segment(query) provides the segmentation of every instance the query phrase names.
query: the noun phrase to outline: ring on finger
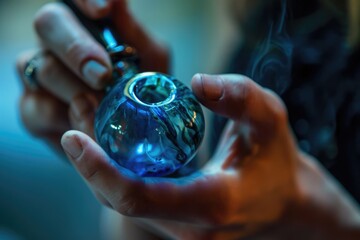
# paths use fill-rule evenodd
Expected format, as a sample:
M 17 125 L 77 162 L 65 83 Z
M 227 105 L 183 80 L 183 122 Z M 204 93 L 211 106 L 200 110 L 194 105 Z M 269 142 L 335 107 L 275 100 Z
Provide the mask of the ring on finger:
M 39 66 L 40 60 L 41 56 L 42 58 L 43 52 L 41 51 L 36 54 L 28 61 L 27 62 L 24 69 L 24 80 L 25 80 L 28 87 L 32 90 L 36 90 L 39 88 L 39 84 L 36 74 L 37 76 L 37 71 Z

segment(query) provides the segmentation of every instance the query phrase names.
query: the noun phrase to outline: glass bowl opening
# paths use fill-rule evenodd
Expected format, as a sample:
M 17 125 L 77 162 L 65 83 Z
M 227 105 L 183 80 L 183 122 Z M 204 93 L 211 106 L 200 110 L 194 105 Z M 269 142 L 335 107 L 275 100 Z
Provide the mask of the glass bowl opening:
M 129 89 L 130 95 L 143 105 L 152 106 L 159 106 L 170 103 L 175 97 L 176 90 L 176 86 L 170 78 L 165 75 L 157 73 L 142 73 L 144 74 L 139 74 L 134 77 Z

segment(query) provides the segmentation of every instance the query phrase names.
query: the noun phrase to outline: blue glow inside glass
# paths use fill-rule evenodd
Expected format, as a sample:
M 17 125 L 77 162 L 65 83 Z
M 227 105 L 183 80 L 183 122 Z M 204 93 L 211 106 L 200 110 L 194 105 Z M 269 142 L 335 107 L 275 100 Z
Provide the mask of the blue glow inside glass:
M 137 74 L 128 80 L 117 83 L 109 92 L 100 105 L 96 115 L 95 124 L 95 134 L 98 142 L 111 158 L 124 167 L 131 170 L 141 176 L 165 176 L 171 174 L 189 162 L 194 156 L 204 136 L 204 116 L 200 105 L 197 101 L 189 88 L 179 81 L 169 76 L 158 73 L 149 72 Z

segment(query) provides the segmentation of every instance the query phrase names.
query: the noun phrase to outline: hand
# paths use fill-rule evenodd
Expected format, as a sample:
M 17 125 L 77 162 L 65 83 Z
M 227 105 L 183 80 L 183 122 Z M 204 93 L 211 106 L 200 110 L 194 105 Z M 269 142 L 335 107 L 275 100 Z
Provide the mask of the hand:
M 321 237 L 329 239 L 336 235 L 326 234 L 326 226 L 330 226 L 339 231 L 340 214 L 335 214 L 331 206 L 341 208 L 343 214 L 351 212 L 358 216 L 356 208 L 349 202 L 330 177 L 308 157 L 298 150 L 288 125 L 285 107 L 279 98 L 269 90 L 264 89 L 246 77 L 238 75 L 225 75 L 213 76 L 196 74 L 192 82 L 193 90 L 202 104 L 211 110 L 230 119 L 215 154 L 202 169 L 191 175 L 178 178 L 141 178 L 118 165 L 90 138 L 84 134 L 76 131 L 67 132 L 61 140 L 68 157 L 93 191 L 103 203 L 124 215 L 134 217 L 137 223 L 155 230 L 166 236 L 177 239 L 238 239 L 245 236 L 258 236 L 289 239 L 294 237 L 294 231 L 298 239 Z M 359 225 L 359 221 L 355 221 L 356 217 L 352 217 L 350 222 Z
M 35 28 L 40 44 L 40 49 L 30 50 L 20 55 L 17 62 L 18 71 L 24 85 L 24 91 L 20 103 L 20 111 L 24 124 L 30 133 L 44 140 L 60 152 L 63 152 L 60 143 L 60 139 L 64 132 L 71 129 L 80 130 L 93 137 L 93 125 L 94 113 L 102 96 L 102 90 L 111 80 L 112 66 L 108 55 L 103 47 L 93 39 L 81 25 L 73 14 L 63 3 L 51 3 L 46 5 L 37 13 L 34 23 Z M 123 37 L 124 41 L 137 49 L 141 59 L 140 69 L 164 72 L 168 72 L 168 54 L 166 49 L 149 37 L 128 11 L 125 1 L 108 1 L 103 5 L 96 5 L 97 1 L 85 0 L 78 0 L 77 3 L 84 13 L 93 18 L 97 18 L 109 15 L 113 20 L 119 33 Z M 38 86 L 34 88 L 29 84 L 24 74 L 25 65 L 36 55 L 36 81 Z

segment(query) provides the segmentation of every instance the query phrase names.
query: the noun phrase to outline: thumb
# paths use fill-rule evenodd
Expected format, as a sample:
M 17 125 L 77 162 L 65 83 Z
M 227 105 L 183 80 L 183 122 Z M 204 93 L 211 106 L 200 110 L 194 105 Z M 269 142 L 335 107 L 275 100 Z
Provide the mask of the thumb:
M 233 74 L 219 75 L 196 74 L 192 80 L 192 88 L 199 101 L 206 107 L 218 114 L 229 118 L 235 121 L 248 121 L 256 129 L 264 130 L 275 129 L 279 127 L 287 126 L 287 113 L 283 103 L 277 95 L 267 89 L 263 88 L 250 79 L 242 75 Z
M 137 217 L 146 217 L 167 219 L 171 220 L 195 222 L 200 221 L 207 221 L 213 212 L 204 207 L 202 199 L 210 199 L 214 192 L 222 194 L 223 186 L 218 183 L 217 178 L 209 179 L 199 175 L 180 178 L 153 178 L 151 177 L 141 178 L 130 171 L 114 163 L 98 145 L 87 135 L 78 131 L 71 131 L 65 133 L 60 141 L 69 159 L 94 193 L 100 195 L 107 204 L 115 210 L 122 214 Z M 215 206 L 221 206 L 221 201 Z
M 139 179 L 136 175 L 130 171 L 114 163 L 97 143 L 87 135 L 79 131 L 72 130 L 65 133 L 62 137 L 61 144 L 70 161 L 91 189 L 95 192 L 99 192 L 105 197 L 108 202 L 112 202 L 112 199 L 108 196 L 114 196 L 114 189 L 117 189 L 120 193 L 130 185 L 133 185 Z

